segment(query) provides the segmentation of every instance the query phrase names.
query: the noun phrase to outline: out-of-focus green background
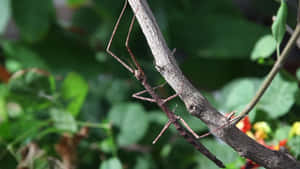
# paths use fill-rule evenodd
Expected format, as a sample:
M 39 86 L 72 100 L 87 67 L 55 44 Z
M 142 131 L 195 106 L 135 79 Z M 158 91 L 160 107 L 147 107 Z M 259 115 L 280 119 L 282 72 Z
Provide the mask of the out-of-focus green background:
M 177 134 L 176 130 L 172 127 L 162 136 L 156 145 L 150 144 L 167 121 L 165 114 L 154 104 L 132 98 L 132 94 L 143 89 L 130 73 L 104 51 L 114 26 L 125 0 L 0 0 L 0 169 L 51 169 L 91 168 L 108 169 L 211 169 L 218 168 Z M 170 49 L 176 48 L 175 56 L 184 73 L 218 110 L 222 112 L 240 111 L 251 99 L 276 59 L 275 44 L 271 31 L 272 17 L 276 14 L 281 2 L 269 0 L 264 1 L 254 0 L 201 1 L 191 0 L 150 0 L 149 3 Z M 299 85 L 300 73 L 297 69 L 300 65 L 299 49 L 297 45 L 292 51 L 282 71 L 276 77 L 266 94 L 251 113 L 249 123 L 239 125 L 253 125 L 247 134 L 257 140 L 278 149 L 279 142 L 288 142 L 281 146 L 299 159 L 300 153 L 300 105 Z M 137 22 L 133 29 L 130 44 L 133 52 L 145 70 L 150 82 L 154 86 L 164 83 L 164 79 L 156 72 L 152 55 Z M 211 136 L 200 140 L 225 163 L 228 169 L 251 168 L 252 163 L 248 162 L 221 141 Z M 132 12 L 128 7 L 116 33 L 111 49 L 127 63 L 133 65 L 124 46 Z M 181 101 L 175 98 L 169 104 L 170 108 L 175 110 L 199 134 L 207 133 L 207 129 L 201 121 L 189 115 Z M 287 1 L 288 11 L 287 25 L 294 28 L 296 20 L 296 1 Z M 161 97 L 169 97 L 173 92 L 167 85 L 157 91 Z M 286 33 L 280 48 L 285 46 L 290 34 Z

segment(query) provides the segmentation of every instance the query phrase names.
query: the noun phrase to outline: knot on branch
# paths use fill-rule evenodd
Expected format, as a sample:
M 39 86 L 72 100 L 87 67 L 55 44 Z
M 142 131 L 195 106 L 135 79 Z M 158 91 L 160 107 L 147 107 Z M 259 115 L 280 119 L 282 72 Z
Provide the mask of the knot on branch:
M 156 64 L 155 67 L 159 73 L 160 72 L 162 75 L 164 73 L 165 69 L 163 66 L 160 66 Z
M 204 111 L 204 107 L 193 103 L 191 105 L 190 103 L 187 107 L 187 108 L 191 115 L 192 114 L 194 116 L 195 116 L 199 117 L 202 111 L 203 113 Z

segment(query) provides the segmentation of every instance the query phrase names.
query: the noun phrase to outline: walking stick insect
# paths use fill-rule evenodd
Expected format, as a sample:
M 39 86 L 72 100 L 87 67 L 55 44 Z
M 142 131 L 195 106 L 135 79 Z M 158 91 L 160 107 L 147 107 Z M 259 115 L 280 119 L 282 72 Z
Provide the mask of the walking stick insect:
M 115 25 L 111 36 L 107 46 L 106 51 L 112 56 L 124 67 L 144 86 L 145 90 L 132 95 L 135 98 L 156 103 L 166 114 L 169 120 L 162 130 L 152 143 L 155 143 L 159 138 L 171 124 L 173 124 L 181 136 L 182 136 L 199 151 L 221 168 L 225 168 L 224 164 L 218 159 L 205 147 L 199 142 L 197 140 L 199 137 L 187 124 L 183 119 L 176 115 L 167 107 L 165 103 L 179 95 L 180 94 L 176 94 L 171 96 L 165 99 L 160 98 L 156 93 L 155 90 L 157 87 L 153 88 L 151 86 L 148 82 L 145 74 L 129 46 L 130 35 L 132 31 L 133 25 L 135 21 L 135 15 L 133 16 L 131 21 L 126 39 L 125 46 L 134 64 L 134 68 L 131 67 L 122 60 L 114 53 L 110 49 L 112 42 L 118 28 L 121 19 L 124 14 L 126 8 L 129 0 L 125 0 L 123 7 Z M 152 98 L 147 98 L 139 95 L 148 92 Z M 163 86 L 158 86 L 159 88 Z M 178 121 L 180 119 L 181 123 Z M 186 128 L 182 127 L 185 126 Z M 138 8 L 137 11 L 138 13 Z

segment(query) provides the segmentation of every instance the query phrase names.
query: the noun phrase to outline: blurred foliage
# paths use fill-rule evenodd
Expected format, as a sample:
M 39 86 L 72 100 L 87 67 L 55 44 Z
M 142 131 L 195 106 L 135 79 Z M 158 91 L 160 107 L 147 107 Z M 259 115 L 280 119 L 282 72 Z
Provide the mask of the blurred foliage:
M 133 93 L 143 90 L 136 80 L 110 56 L 104 52 L 114 24 L 122 7 L 124 0 L 0 0 L 0 168 L 10 169 L 23 167 L 44 169 L 52 167 L 59 168 L 69 162 L 80 168 L 119 169 L 149 169 L 168 168 L 213 169 L 218 168 L 180 137 L 172 125 L 155 146 L 150 144 L 168 120 L 164 113 L 154 104 L 130 98 Z M 254 95 L 276 58 L 276 52 L 284 46 L 289 35 L 285 34 L 285 23 L 295 25 L 295 7 L 278 1 L 256 1 L 236 0 L 230 1 L 156 0 L 151 0 L 150 5 L 170 48 L 177 48 L 175 56 L 184 73 L 218 110 L 222 112 L 241 111 Z M 291 154 L 300 160 L 300 128 L 299 124 L 300 98 L 299 84 L 300 76 L 300 61 L 296 62 L 292 59 L 298 57 L 299 49 L 295 48 L 286 65 L 276 77 L 262 99 L 252 111 L 247 125 L 256 124 L 255 130 L 250 128 L 247 134 L 266 146 L 276 150 L 276 146 L 285 147 Z M 152 56 L 139 26 L 135 23 L 130 41 L 130 46 L 145 70 L 152 86 L 165 82 L 155 70 Z M 238 169 L 250 162 L 242 158 L 227 145 L 210 136 L 201 141 L 226 164 L 228 169 Z M 132 66 L 124 44 L 132 12 L 128 7 L 113 41 L 111 50 Z M 181 101 L 176 98 L 169 103 L 170 108 L 183 118 L 199 134 L 208 132 L 206 126 L 198 119 L 189 115 Z M 172 90 L 166 86 L 157 91 L 164 98 L 172 94 Z M 273 25 L 271 17 L 276 14 L 277 18 Z M 287 139 L 287 144 L 278 144 Z M 84 132 L 83 128 L 88 126 L 89 130 Z M 261 125 L 268 126 L 268 132 Z

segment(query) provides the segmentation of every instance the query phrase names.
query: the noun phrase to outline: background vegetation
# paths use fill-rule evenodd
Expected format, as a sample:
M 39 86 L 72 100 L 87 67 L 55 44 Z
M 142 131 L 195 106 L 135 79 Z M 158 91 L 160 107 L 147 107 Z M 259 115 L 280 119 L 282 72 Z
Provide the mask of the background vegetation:
M 212 169 L 217 167 L 176 134 L 176 130 L 172 128 L 166 132 L 156 145 L 150 144 L 167 121 L 167 117 L 153 104 L 131 98 L 132 94 L 143 89 L 114 59 L 104 52 L 114 24 L 122 7 L 124 0 L 0 0 L 0 8 L 0 165 L 1 169 L 17 168 L 21 169 L 68 168 L 131 169 L 153 169 L 164 168 L 185 169 Z M 180 0 L 151 0 L 150 4 L 158 20 L 159 25 L 170 48 L 177 48 L 175 56 L 185 74 L 205 95 L 211 103 L 224 113 L 242 109 L 254 95 L 262 80 L 276 59 L 276 43 L 271 33 L 272 16 L 276 15 L 280 2 L 273 1 L 245 0 L 220 1 L 214 0 L 206 1 Z M 275 150 L 284 149 L 300 160 L 300 99 L 299 90 L 300 70 L 299 49 L 296 45 L 279 75 L 275 79 L 265 95 L 251 113 L 248 121 L 239 124 L 241 129 L 256 140 Z M 135 24 L 130 42 L 133 51 L 145 69 L 153 86 L 165 82 L 155 70 L 152 56 L 138 24 Z M 200 140 L 225 163 L 229 169 L 245 168 L 254 164 L 238 156 L 230 147 L 211 136 Z M 112 50 L 130 63 L 124 44 L 132 12 L 128 7 L 112 45 Z M 190 116 L 178 98 L 169 103 L 172 108 L 189 123 L 192 128 L 200 134 L 208 132 L 206 127 L 197 119 Z M 288 13 L 287 24 L 293 27 L 296 21 L 296 6 L 292 1 L 288 1 Z M 167 87 L 159 90 L 161 96 L 166 97 L 172 94 L 172 90 Z M 284 46 L 290 34 L 286 33 L 281 46 Z

